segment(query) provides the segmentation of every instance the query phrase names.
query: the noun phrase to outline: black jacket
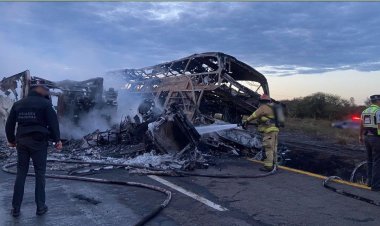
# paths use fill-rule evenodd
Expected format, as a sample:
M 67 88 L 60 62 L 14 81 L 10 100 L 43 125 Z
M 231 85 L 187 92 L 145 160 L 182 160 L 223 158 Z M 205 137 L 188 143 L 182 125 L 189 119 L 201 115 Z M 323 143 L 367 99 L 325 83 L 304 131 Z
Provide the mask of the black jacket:
M 34 91 L 30 91 L 29 95 L 25 98 L 19 101 L 15 102 L 11 109 L 10 114 L 7 120 L 5 128 L 8 142 L 12 143 L 16 143 L 16 138 L 18 139 L 29 135 L 35 133 L 43 134 L 46 138 L 46 141 L 49 137 L 55 142 L 60 141 L 60 134 L 59 125 L 56 113 L 50 101 Z M 15 133 L 16 121 L 17 123 L 17 132 L 15 137 Z

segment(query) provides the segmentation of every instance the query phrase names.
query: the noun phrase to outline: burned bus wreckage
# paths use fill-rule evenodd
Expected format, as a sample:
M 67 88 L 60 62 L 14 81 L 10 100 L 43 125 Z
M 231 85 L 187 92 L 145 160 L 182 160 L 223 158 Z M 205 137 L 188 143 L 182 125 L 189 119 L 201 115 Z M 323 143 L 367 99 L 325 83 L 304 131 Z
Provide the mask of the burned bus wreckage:
M 194 55 L 174 61 L 140 69 L 128 69 L 110 72 L 109 75 L 118 75 L 123 76 L 127 83 L 124 88 L 131 94 L 137 94 L 153 99 L 165 109 L 173 103 L 177 104 L 181 107 L 188 118 L 195 123 L 204 123 L 218 113 L 224 121 L 236 123 L 241 121 L 241 116 L 251 114 L 258 106 L 259 92 L 269 94 L 268 84 L 266 78 L 260 73 L 248 65 L 231 56 L 221 53 L 204 53 Z M 239 83 L 239 81 L 244 81 L 257 90 L 254 91 Z
M 244 116 L 249 115 L 258 108 L 260 94 L 270 94 L 266 77 L 246 64 L 229 55 L 222 53 L 213 52 L 209 53 L 196 54 L 177 60 L 139 69 L 126 69 L 108 72 L 104 77 L 108 79 L 117 78 L 125 83 L 118 89 L 110 88 L 104 91 L 103 78 L 99 77 L 80 82 L 67 80 L 55 82 L 45 80 L 51 90 L 51 99 L 59 117 L 61 128 L 67 128 L 63 133 L 67 141 L 65 147 L 69 157 L 79 159 L 100 158 L 125 162 L 143 157 L 151 159 L 147 166 L 188 169 L 195 167 L 204 167 L 209 164 L 208 157 L 222 154 L 245 155 L 260 157 L 262 148 L 260 137 L 252 126 L 247 131 L 238 126 Z M 27 95 L 29 82 L 33 79 L 43 79 L 30 76 L 29 71 L 27 71 L 3 79 L 0 84 L 1 92 L 1 116 L 4 120 L 14 101 Z M 118 99 L 122 95 L 140 101 L 132 113 L 124 111 Z M 106 129 L 100 127 L 91 131 L 83 127 L 95 128 L 99 123 L 93 121 L 101 118 L 107 124 Z M 157 164 L 151 163 L 157 156 L 161 156 Z M 81 130 L 87 134 L 79 133 L 81 138 L 73 134 Z M 13 92 L 14 99 L 9 100 Z

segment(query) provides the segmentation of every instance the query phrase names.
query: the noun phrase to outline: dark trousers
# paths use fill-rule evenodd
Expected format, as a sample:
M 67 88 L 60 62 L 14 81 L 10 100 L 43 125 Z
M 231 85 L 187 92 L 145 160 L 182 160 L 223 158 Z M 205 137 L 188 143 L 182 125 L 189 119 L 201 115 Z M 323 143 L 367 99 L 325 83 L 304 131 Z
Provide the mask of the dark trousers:
M 368 169 L 367 173 L 368 179 L 368 185 L 372 187 L 370 188 L 373 190 L 380 191 L 380 136 L 366 136 L 365 139 L 365 145 L 367 150 L 368 164 Z
M 45 175 L 46 171 L 47 151 L 47 145 L 45 145 L 46 141 L 37 148 L 34 147 L 32 148 L 20 143 L 17 144 L 17 151 L 18 157 L 17 164 L 17 175 L 14 187 L 13 201 L 12 202 L 13 208 L 20 208 L 23 199 L 24 191 L 24 187 L 26 178 L 29 168 L 29 164 L 30 158 L 32 159 L 35 173 L 35 202 L 38 209 L 45 208 Z

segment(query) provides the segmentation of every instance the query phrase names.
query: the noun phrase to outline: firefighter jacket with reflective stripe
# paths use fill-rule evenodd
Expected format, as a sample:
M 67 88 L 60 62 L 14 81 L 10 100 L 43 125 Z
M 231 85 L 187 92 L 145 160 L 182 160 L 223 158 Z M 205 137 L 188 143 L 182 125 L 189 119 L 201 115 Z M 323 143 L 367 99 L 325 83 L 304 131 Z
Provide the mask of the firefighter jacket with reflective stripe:
M 279 128 L 275 126 L 275 118 L 273 108 L 271 105 L 267 104 L 262 104 L 247 120 L 248 122 L 253 120 L 257 120 L 258 124 L 258 128 L 259 132 L 265 133 L 274 132 L 279 132 Z
M 380 130 L 379 126 L 380 122 L 380 106 L 374 105 L 372 105 L 366 109 L 362 112 L 361 118 L 365 132 L 366 135 L 376 135 L 380 136 Z

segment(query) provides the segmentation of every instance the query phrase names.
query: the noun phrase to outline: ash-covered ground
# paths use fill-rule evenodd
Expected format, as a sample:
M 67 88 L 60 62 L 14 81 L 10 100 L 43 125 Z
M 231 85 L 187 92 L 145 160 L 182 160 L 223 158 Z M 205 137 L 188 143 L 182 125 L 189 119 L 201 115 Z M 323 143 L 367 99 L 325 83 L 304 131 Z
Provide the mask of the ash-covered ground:
M 164 153 L 154 150 L 146 151 L 144 144 L 130 145 L 114 144 L 90 147 L 84 139 L 74 140 L 64 142 L 64 147 L 62 151 L 58 152 L 51 145 L 48 150 L 48 158 L 58 160 L 68 160 L 101 163 L 106 163 L 132 165 L 140 167 L 153 168 L 160 170 L 192 170 L 195 168 L 206 168 L 215 166 L 215 162 L 219 159 L 231 158 L 252 157 L 260 160 L 261 156 L 259 151 L 250 153 L 242 152 L 236 153 L 236 148 L 226 150 L 225 143 L 221 143 L 219 151 L 213 147 L 211 148 L 207 145 L 201 144 L 197 150 L 199 156 L 196 163 L 190 164 L 189 159 L 179 158 L 175 154 L 169 153 Z M 294 168 L 320 174 L 327 176 L 332 175 L 337 175 L 348 180 L 353 170 L 358 164 L 366 159 L 365 151 L 362 149 L 351 149 L 347 146 L 331 144 L 308 137 L 303 134 L 289 134 L 285 132 L 280 135 L 280 143 L 279 156 L 280 164 Z M 0 164 L 16 161 L 17 153 L 16 148 L 8 148 L 5 136 L 0 137 Z M 82 173 L 86 173 L 96 170 L 102 169 L 105 167 L 90 167 L 85 164 L 59 164 L 49 163 L 50 169 L 75 170 Z M 361 181 L 365 180 L 365 166 L 360 171 Z M 301 143 L 297 138 L 303 137 Z
M 6 138 L 2 135 L 0 135 L 0 162 L 3 162 L 10 158 L 15 157 L 16 155 L 16 149 L 13 149 L 8 147 Z

